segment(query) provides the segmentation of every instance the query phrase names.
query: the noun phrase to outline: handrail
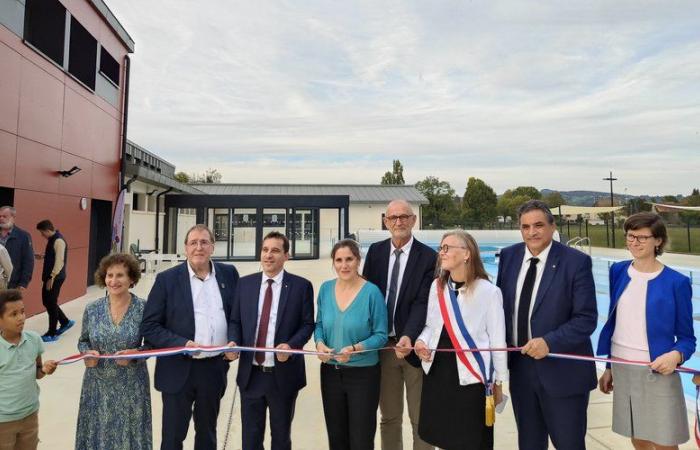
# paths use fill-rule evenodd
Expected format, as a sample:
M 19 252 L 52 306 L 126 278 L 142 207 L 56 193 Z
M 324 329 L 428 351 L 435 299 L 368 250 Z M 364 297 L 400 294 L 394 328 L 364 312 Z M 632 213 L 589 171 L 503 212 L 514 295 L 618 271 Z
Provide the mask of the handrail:
M 592 247 L 591 242 L 589 237 L 583 237 L 577 236 L 567 241 L 566 245 L 577 249 L 591 256 Z M 588 252 L 584 251 L 583 245 L 587 244 Z

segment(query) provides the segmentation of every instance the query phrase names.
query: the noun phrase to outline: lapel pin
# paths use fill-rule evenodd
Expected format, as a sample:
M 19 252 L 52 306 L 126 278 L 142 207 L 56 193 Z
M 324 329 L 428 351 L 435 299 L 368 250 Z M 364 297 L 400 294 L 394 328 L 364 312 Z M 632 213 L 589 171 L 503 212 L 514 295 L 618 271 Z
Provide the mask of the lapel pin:
M 556 267 L 556 266 L 554 263 L 552 266 L 552 269 L 555 269 Z
M 224 283 L 220 283 L 222 284 L 220 285 L 222 289 L 225 289 L 225 284 Z

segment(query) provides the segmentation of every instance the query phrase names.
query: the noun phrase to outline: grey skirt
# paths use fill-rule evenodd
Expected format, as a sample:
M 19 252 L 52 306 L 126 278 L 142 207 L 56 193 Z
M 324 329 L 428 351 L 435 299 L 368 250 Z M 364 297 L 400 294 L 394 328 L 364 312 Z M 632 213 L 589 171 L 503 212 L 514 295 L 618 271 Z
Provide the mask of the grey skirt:
M 613 414 L 612 429 L 615 433 L 632 438 L 647 440 L 660 445 L 672 446 L 682 444 L 689 440 L 689 431 L 687 410 L 679 374 L 663 375 L 653 372 L 647 368 L 612 363 L 613 386 Z

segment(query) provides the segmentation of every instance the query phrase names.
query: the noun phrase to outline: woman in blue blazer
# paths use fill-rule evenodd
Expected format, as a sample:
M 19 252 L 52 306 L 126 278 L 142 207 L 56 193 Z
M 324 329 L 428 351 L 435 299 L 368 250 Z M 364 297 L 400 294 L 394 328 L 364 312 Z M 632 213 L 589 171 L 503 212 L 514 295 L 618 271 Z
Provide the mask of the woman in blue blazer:
M 607 368 L 599 381 L 599 389 L 606 394 L 614 390 L 612 431 L 630 438 L 635 448 L 675 448 L 689 439 L 687 412 L 680 377 L 675 368 L 691 357 L 695 350 L 696 342 L 693 329 L 692 304 L 692 290 L 689 278 L 666 266 L 657 260 L 668 240 L 666 228 L 660 217 L 654 213 L 644 212 L 630 216 L 624 223 L 627 246 L 634 259 L 613 264 L 610 269 L 610 307 L 607 322 L 601 332 L 597 353 L 621 359 L 648 362 L 649 368 L 612 363 L 612 367 Z

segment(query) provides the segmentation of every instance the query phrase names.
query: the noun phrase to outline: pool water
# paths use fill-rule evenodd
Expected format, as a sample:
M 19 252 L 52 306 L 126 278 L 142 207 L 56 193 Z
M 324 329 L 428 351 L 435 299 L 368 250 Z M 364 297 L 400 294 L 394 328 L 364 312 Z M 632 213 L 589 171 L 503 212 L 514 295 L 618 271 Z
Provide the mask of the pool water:
M 592 336 L 593 347 L 595 351 L 601 330 L 607 318 L 610 301 L 608 271 L 614 260 L 594 257 L 592 268 L 595 283 L 598 311 L 598 325 Z M 694 356 L 683 364 L 687 367 L 700 370 L 700 270 L 693 270 L 678 268 L 673 268 L 691 278 L 693 293 L 692 301 L 693 307 L 695 335 L 698 339 L 698 348 Z M 506 245 L 499 245 L 481 244 L 480 251 L 485 268 L 492 277 L 492 281 L 495 282 L 498 269 L 496 253 Z M 688 374 L 681 374 L 685 394 L 687 398 L 695 398 L 695 387 L 691 380 L 692 376 Z M 429 244 L 432 248 L 437 249 L 438 244 Z

